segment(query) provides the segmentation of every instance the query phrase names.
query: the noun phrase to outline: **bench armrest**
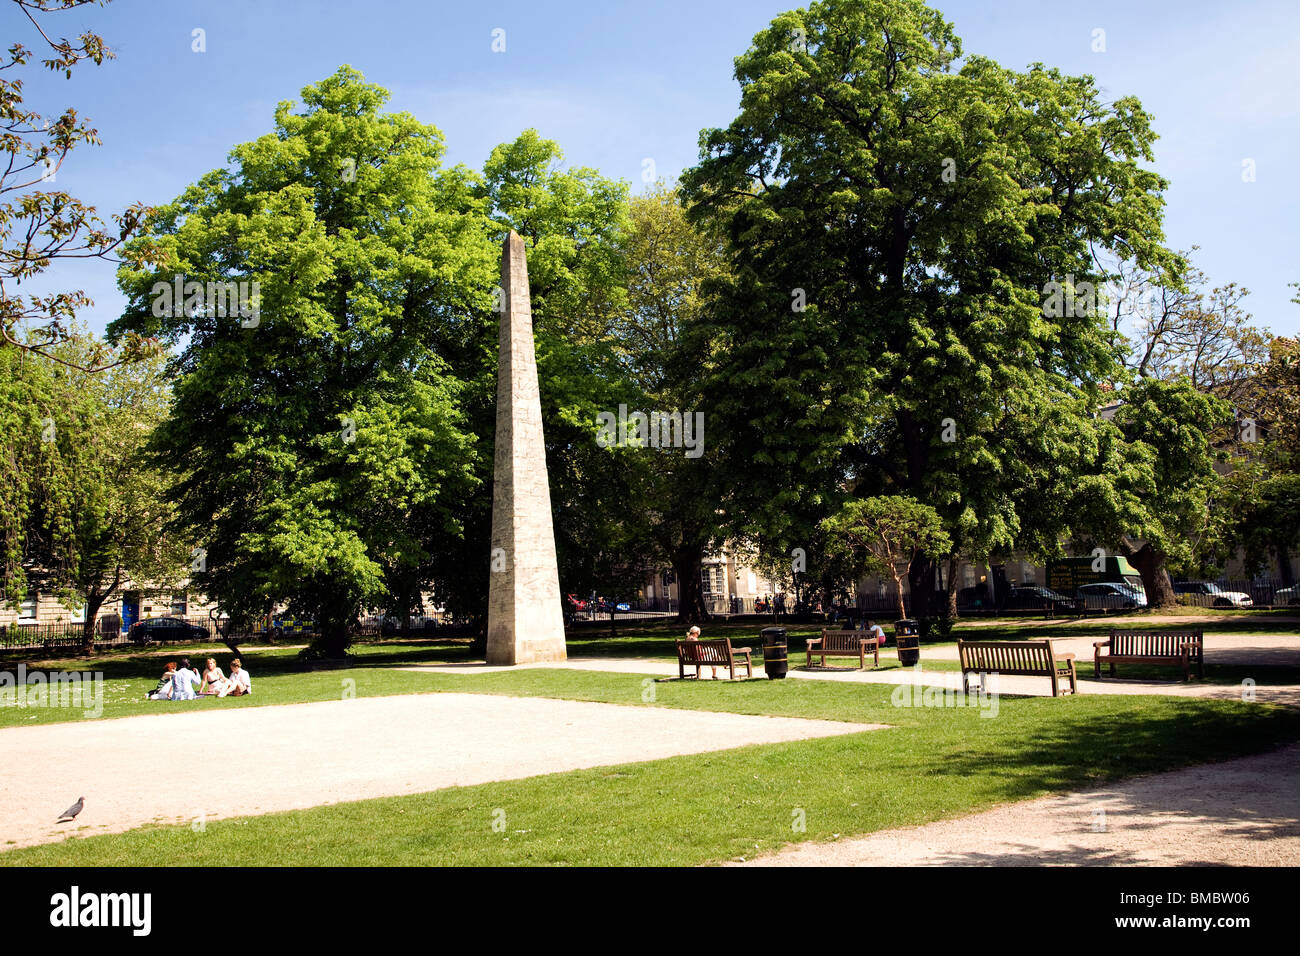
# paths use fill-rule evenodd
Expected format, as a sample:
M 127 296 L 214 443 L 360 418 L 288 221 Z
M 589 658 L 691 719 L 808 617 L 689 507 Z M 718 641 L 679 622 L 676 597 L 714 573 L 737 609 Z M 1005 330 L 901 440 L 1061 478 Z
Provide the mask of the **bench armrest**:
M 806 639 L 806 646 L 810 647 L 814 645 L 820 645 L 823 639 L 819 637 L 814 637 Z
M 738 648 L 733 647 L 732 649 L 733 655 L 742 655 L 749 657 L 752 653 L 752 649 L 748 647 Z
M 1105 640 L 1107 641 L 1094 642 L 1093 646 L 1097 649 L 1110 646 L 1110 640 Z
M 1072 652 L 1055 655 L 1057 660 L 1066 661 L 1071 661 L 1076 660 L 1076 655 Z

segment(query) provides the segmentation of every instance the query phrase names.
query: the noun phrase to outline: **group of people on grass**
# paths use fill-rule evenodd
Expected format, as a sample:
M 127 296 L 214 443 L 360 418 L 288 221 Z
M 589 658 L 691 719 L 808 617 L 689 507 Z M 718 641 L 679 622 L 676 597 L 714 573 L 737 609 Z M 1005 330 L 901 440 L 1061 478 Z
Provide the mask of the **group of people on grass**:
M 190 700 L 205 696 L 225 697 L 250 695 L 252 690 L 251 678 L 238 657 L 230 661 L 230 676 L 225 675 L 214 658 L 208 658 L 203 672 L 193 669 L 188 658 L 181 658 L 178 666 L 177 662 L 168 662 L 156 688 L 146 695 L 149 700 Z

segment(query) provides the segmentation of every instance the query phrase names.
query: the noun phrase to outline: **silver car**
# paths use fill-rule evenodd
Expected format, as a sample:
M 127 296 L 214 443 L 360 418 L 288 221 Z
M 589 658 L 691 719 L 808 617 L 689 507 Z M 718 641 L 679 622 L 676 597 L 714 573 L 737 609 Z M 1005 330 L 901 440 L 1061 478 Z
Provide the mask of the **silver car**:
M 1147 606 L 1147 599 L 1144 592 L 1125 582 L 1100 582 L 1080 586 L 1077 590 L 1077 596 L 1084 601 L 1087 610 L 1128 609 Z
M 1206 607 L 1253 607 L 1254 601 L 1247 593 L 1236 591 L 1226 591 L 1213 582 L 1181 582 L 1173 585 L 1175 593 L 1179 596 L 1182 603 Z
M 1300 605 L 1300 585 L 1293 585 L 1287 588 L 1277 589 L 1274 593 L 1273 603 L 1276 605 Z

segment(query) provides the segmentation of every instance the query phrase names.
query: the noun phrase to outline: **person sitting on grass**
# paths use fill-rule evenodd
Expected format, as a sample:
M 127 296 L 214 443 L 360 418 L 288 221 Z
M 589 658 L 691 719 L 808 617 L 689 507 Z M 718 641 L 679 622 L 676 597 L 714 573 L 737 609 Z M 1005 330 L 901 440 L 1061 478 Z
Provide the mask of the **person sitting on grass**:
M 692 626 L 689 630 L 686 639 L 688 641 L 698 641 L 701 634 L 701 629 L 697 626 Z M 717 666 L 712 667 L 712 675 L 713 679 L 717 680 Z M 696 678 L 700 678 L 700 665 L 696 664 Z
M 251 694 L 251 678 L 248 672 L 242 668 L 241 660 L 237 658 L 231 661 L 230 665 L 231 671 L 228 680 L 230 696 L 241 696 Z
M 154 700 L 168 700 L 173 699 L 173 675 L 176 670 L 175 662 L 169 662 L 166 667 L 155 689 L 147 694 L 147 699 Z
M 193 669 L 188 658 L 182 658 L 179 665 L 172 678 L 172 700 L 192 700 L 196 698 L 194 685 L 201 682 L 201 677 L 197 670 Z
M 222 699 L 229 691 L 229 683 L 213 657 L 206 660 L 206 668 L 202 676 L 202 684 L 199 691 L 199 696 L 216 696 Z

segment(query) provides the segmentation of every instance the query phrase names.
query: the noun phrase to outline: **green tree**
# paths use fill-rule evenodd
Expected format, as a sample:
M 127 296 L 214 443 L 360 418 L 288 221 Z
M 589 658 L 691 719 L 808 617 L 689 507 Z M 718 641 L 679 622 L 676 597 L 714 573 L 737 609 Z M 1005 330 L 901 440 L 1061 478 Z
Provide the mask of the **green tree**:
M 907 617 L 903 597 L 903 579 L 907 567 L 920 556 L 936 557 L 948 553 L 952 543 L 936 510 L 913 499 L 902 496 L 883 496 L 849 501 L 833 516 L 822 521 L 830 550 L 850 554 L 859 573 L 887 575 L 894 581 L 900 619 Z
M 43 589 L 55 592 L 67 606 L 85 608 L 85 644 L 89 653 L 99 609 L 129 582 L 163 586 L 180 582 L 190 553 L 182 541 L 164 530 L 172 511 L 166 497 L 166 478 L 145 460 L 144 448 L 153 430 L 165 415 L 169 397 L 163 356 L 155 354 L 96 373 L 86 371 L 102 351 L 97 339 L 73 327 L 61 342 L 23 357 L 14 350 L 0 350 L 6 374 L 0 379 L 0 416 L 15 441 L 3 459 L 5 474 L 2 513 L 17 519 L 0 530 L 6 556 L 5 594 L 12 602 L 22 599 L 29 575 L 35 575 Z
M 708 356 L 708 339 L 698 334 L 703 284 L 726 273 L 721 242 L 687 221 L 677 189 L 661 184 L 631 202 L 631 223 L 624 246 L 628 272 L 627 306 L 613 327 L 637 397 L 628 408 L 644 412 L 681 413 L 684 426 L 689 423 L 695 448 L 620 447 L 608 449 L 635 476 L 633 506 L 638 510 L 647 554 L 660 566 L 671 566 L 678 586 L 680 620 L 691 624 L 708 618 L 700 583 L 703 559 L 708 550 L 723 545 L 726 493 L 717 483 L 718 447 L 712 443 L 710 397 L 701 387 L 700 375 Z
M 1142 523 L 1110 537 L 1118 549 L 1135 565 L 1142 577 L 1150 606 L 1176 606 L 1167 568 L 1186 573 L 1198 568 L 1197 547 L 1202 540 L 1215 538 L 1211 504 L 1221 482 L 1214 465 L 1226 457 L 1215 450 L 1211 436 L 1232 421 L 1229 404 L 1197 389 L 1188 378 L 1180 377 L 1172 380 L 1144 379 L 1123 391 L 1124 403 L 1117 409 L 1114 420 L 1132 452 L 1152 465 L 1152 481 L 1144 498 L 1145 514 Z
M 1234 460 L 1231 501 L 1237 521 L 1233 528 L 1232 544 L 1242 547 L 1247 566 L 1257 571 L 1273 559 L 1285 585 L 1294 584 L 1290 557 L 1300 545 L 1300 344 L 1294 338 L 1277 337 L 1271 341 L 1269 360 L 1260 366 L 1242 403 L 1242 413 L 1235 438 L 1238 455 Z
M 158 456 L 182 468 L 175 492 L 179 524 L 204 552 L 195 581 L 235 619 L 255 616 L 286 600 L 292 611 L 317 615 L 316 654 L 341 655 L 359 610 L 385 601 L 410 569 L 426 563 L 434 531 L 455 538 L 463 533 L 459 504 L 478 484 L 473 462 L 481 452 L 461 402 L 462 382 L 448 361 L 481 342 L 488 326 L 497 257 L 469 170 L 441 167 L 442 134 L 407 114 L 381 112 L 388 94 L 345 66 L 330 78 L 302 90 L 302 109 L 283 101 L 275 111 L 275 132 L 233 149 L 230 167 L 207 174 L 156 217 L 150 237 L 169 257 L 162 272 L 123 267 L 118 278 L 131 306 L 110 331 L 154 334 L 185 343 L 179 358 L 175 404 L 152 445 Z M 239 310 L 220 294 L 239 290 Z M 170 293 L 179 281 L 184 299 Z
M 727 127 L 702 133 L 702 160 L 682 181 L 695 218 L 715 224 L 727 237 L 731 277 L 713 285 L 706 319 L 715 350 L 708 374 L 729 481 L 738 490 L 732 518 L 786 550 L 812 538 L 814 527 L 850 497 L 907 496 L 936 508 L 955 551 L 978 556 L 1025 541 L 1056 548 L 1064 515 L 1037 506 L 1031 494 L 1073 486 L 1070 469 L 1092 467 L 1099 437 L 1092 419 L 1104 386 L 1120 375 L 1118 348 L 1095 299 L 1104 277 L 1095 258 L 1106 251 L 1151 266 L 1172 258 L 1160 244 L 1163 179 L 1146 169 L 1154 134 L 1140 102 L 1129 96 L 1106 102 L 1091 77 L 1070 77 L 1038 63 L 1019 73 L 978 55 L 967 56 L 943 16 L 914 0 L 828 0 L 777 17 L 736 62 L 741 114 Z M 916 612 L 931 613 L 937 560 L 919 552 L 908 571 Z
M 21 43 L 14 43 L 0 61 L 0 151 L 5 166 L 0 173 L 0 348 L 36 352 L 66 362 L 71 350 L 86 371 L 107 368 L 157 351 L 156 344 L 135 335 L 125 336 L 117 352 L 99 339 L 88 352 L 84 337 L 70 350 L 57 347 L 77 337 L 75 321 L 78 310 L 94 304 L 81 290 L 40 295 L 20 295 L 15 287 L 56 266 L 59 260 L 92 258 L 111 259 L 140 228 L 149 210 L 138 202 L 105 224 L 93 206 L 88 206 L 57 186 L 59 173 L 71 151 L 80 145 L 98 145 L 99 134 L 71 106 L 52 119 L 26 106 L 21 68 L 28 65 L 37 54 Z M 52 38 L 47 30 L 57 14 L 87 5 L 92 0 L 12 0 L 47 55 L 40 61 L 47 69 L 70 78 L 74 67 L 86 61 L 99 65 L 115 56 L 100 35 L 86 31 L 74 40 Z M 157 261 L 158 251 L 148 243 L 138 242 L 130 247 L 129 256 L 139 264 Z
M 566 167 L 560 145 L 529 130 L 492 150 L 475 193 L 486 203 L 492 222 L 492 239 L 497 242 L 512 228 L 524 239 L 528 264 L 549 479 L 561 585 L 567 592 L 628 595 L 639 586 L 646 570 L 641 496 L 623 460 L 598 447 L 592 425 L 599 413 L 637 400 L 637 391 L 629 379 L 627 358 L 612 328 L 626 307 L 627 270 L 623 244 L 628 225 L 628 192 L 626 183 L 609 180 L 590 168 Z M 495 364 L 490 366 L 476 427 L 486 446 L 484 492 L 475 502 L 476 536 L 467 536 L 465 546 L 476 549 L 468 560 L 476 570 L 462 585 L 485 610 L 486 548 L 479 544 L 489 538 L 491 506 L 491 439 L 495 423 Z M 496 357 L 495 325 L 489 349 Z

